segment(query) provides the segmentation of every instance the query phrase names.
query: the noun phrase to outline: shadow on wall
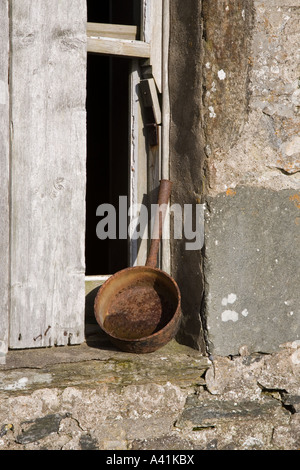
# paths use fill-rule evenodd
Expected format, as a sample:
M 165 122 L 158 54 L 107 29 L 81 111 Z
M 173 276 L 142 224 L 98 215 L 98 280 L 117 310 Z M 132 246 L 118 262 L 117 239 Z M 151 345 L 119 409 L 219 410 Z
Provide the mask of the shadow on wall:
M 202 64 L 202 29 L 198 26 L 202 24 L 201 11 L 201 2 L 195 0 L 187 2 L 183 5 L 182 0 L 171 0 L 170 5 L 170 39 L 169 76 L 171 112 L 170 135 L 170 178 L 174 182 L 171 203 L 188 204 L 194 205 L 202 202 L 203 186 L 203 174 L 202 170 L 204 157 L 200 113 L 201 109 L 202 91 L 201 62 Z M 177 282 L 181 291 L 183 318 L 181 327 L 177 337 L 178 341 L 197 349 L 204 353 L 206 349 L 201 319 L 201 310 L 204 286 L 202 267 L 202 256 L 200 250 L 186 251 L 185 246 L 186 240 L 173 240 L 171 250 L 172 274 Z

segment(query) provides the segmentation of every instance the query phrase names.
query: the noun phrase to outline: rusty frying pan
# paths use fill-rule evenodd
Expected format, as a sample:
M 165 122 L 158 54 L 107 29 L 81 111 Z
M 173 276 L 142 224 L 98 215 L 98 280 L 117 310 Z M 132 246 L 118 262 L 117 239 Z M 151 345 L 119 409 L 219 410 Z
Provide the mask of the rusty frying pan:
M 166 344 L 175 336 L 179 326 L 181 315 L 181 298 L 179 289 L 176 282 L 165 272 L 157 268 L 157 257 L 162 230 L 164 216 L 163 211 L 157 211 L 149 253 L 145 266 L 132 267 L 121 270 L 110 277 L 100 288 L 95 299 L 94 308 L 95 317 L 100 327 L 108 336 L 113 344 L 123 351 L 138 353 L 146 353 L 154 351 Z M 168 180 L 161 180 L 159 190 L 158 205 L 167 204 L 171 191 L 172 183 Z

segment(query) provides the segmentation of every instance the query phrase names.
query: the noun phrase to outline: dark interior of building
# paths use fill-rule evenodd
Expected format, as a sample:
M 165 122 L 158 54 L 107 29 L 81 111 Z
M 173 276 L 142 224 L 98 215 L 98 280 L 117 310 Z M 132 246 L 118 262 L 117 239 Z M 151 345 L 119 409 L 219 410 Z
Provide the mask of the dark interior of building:
M 87 180 L 86 203 L 86 275 L 110 274 L 128 266 L 128 240 L 109 239 L 101 240 L 96 235 L 96 226 L 100 219 L 96 215 L 96 210 L 99 205 L 108 203 L 113 205 L 116 210 L 117 234 L 118 236 L 118 208 L 119 196 L 128 196 L 128 186 L 129 114 L 128 110 L 129 94 L 130 59 L 119 57 L 88 53 L 87 64 L 87 98 L 86 102 L 87 116 Z M 99 1 L 87 0 L 88 22 L 138 25 L 140 14 L 139 7 L 140 1 L 132 0 L 103 0 Z

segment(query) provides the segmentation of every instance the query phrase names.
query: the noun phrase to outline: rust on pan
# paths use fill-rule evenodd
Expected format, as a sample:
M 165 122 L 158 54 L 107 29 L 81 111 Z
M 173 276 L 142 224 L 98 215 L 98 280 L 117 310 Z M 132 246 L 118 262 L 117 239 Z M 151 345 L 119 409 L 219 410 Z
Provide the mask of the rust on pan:
M 104 327 L 108 330 L 115 336 L 122 338 L 135 339 L 150 335 L 163 328 L 170 320 L 174 312 L 174 306 L 162 295 L 150 286 L 140 286 L 136 285 L 124 289 L 117 293 L 110 306 L 110 311 L 104 322 Z
M 173 278 L 156 267 L 158 250 L 161 236 L 164 216 L 164 211 L 157 213 L 154 228 L 154 237 L 151 241 L 151 246 L 145 267 L 135 267 L 124 269 L 111 276 L 99 290 L 95 302 L 95 316 L 101 328 L 105 331 L 116 346 L 125 351 L 143 353 L 153 351 L 164 345 L 174 337 L 178 329 L 181 316 L 181 301 L 179 288 Z M 168 202 L 171 189 L 171 182 L 167 180 L 161 180 L 158 204 L 160 207 Z
M 178 286 L 170 276 L 159 269 L 146 266 L 129 268 L 117 273 L 106 281 L 99 291 L 95 301 L 95 310 L 96 318 L 100 326 L 108 335 L 112 343 L 122 350 L 137 353 L 145 353 L 153 351 L 164 345 L 174 337 L 178 330 L 181 317 L 181 298 Z M 146 299 L 142 297 L 145 293 L 150 295 L 154 302 L 149 306 Z M 143 284 L 141 289 L 139 283 Z M 128 296 L 124 295 L 128 291 Z

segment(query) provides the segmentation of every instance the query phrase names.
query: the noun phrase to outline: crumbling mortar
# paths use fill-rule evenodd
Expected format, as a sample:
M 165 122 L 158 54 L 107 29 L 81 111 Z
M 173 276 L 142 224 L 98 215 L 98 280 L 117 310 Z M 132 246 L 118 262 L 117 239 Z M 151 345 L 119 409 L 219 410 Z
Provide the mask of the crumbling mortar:
M 296 411 L 293 405 L 286 404 L 285 401 L 287 401 L 287 398 L 289 395 L 288 391 L 284 389 L 276 388 L 275 389 L 269 388 L 264 387 L 258 380 L 257 382 L 258 386 L 260 387 L 262 391 L 262 395 L 269 396 L 270 396 L 280 402 L 282 407 L 285 409 L 292 415 L 296 413 Z
M 296 169 L 295 171 L 285 171 L 283 168 L 277 167 L 274 168 L 276 169 L 281 173 L 286 176 L 288 176 L 295 175 L 295 174 L 300 172 L 300 169 Z M 273 167 L 272 169 L 274 169 Z

